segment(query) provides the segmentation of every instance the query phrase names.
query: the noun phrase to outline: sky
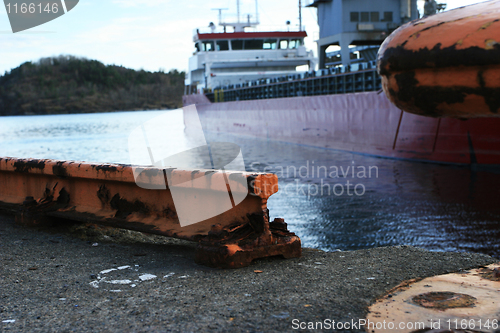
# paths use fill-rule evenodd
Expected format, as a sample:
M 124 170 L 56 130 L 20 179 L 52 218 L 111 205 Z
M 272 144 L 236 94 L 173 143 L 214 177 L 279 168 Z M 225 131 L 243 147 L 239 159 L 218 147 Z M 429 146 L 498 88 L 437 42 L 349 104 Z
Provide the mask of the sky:
M 12 33 L 5 7 L 0 5 L 0 75 L 27 61 L 35 61 L 41 58 L 66 54 L 98 60 L 106 64 L 114 64 L 136 69 L 152 71 L 176 69 L 180 71 L 187 71 L 188 59 L 194 50 L 192 41 L 193 31 L 197 28 L 206 28 L 210 22 L 218 23 L 218 13 L 214 8 L 229 8 L 224 13 L 236 13 L 236 0 L 195 0 L 183 1 L 161 0 L 80 0 L 79 4 L 72 10 L 59 18 L 24 32 Z M 291 22 L 290 28 L 298 28 L 298 0 L 260 0 L 258 3 L 260 24 L 270 29 L 284 27 L 287 20 Z M 316 50 L 314 40 L 318 38 L 318 28 L 316 22 L 316 8 L 304 8 L 302 12 L 304 26 L 309 35 L 306 41 L 306 47 Z M 449 9 L 484 1 L 476 0 L 455 0 L 441 1 L 447 3 Z M 255 14 L 255 0 L 241 0 L 241 12 Z M 302 0 L 304 5 L 312 0 Z M 419 0 L 419 5 L 423 7 L 423 1 Z

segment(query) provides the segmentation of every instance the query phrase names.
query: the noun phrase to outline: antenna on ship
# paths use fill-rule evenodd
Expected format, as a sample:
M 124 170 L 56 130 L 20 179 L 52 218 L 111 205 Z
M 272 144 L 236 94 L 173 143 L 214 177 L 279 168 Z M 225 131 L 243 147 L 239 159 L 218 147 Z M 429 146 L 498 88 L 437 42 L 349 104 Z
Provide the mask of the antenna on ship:
M 224 10 L 228 10 L 228 8 L 212 8 L 212 10 L 218 10 L 219 14 L 219 25 L 221 25 L 222 21 L 222 11 Z M 226 32 L 226 28 L 224 25 L 224 32 Z
M 299 0 L 299 31 L 302 31 L 302 2 L 303 1 Z
M 259 25 L 258 5 L 257 0 L 255 0 L 256 12 L 256 18 L 254 22 L 251 21 L 251 15 L 246 15 L 246 19 L 241 20 L 240 4 L 240 0 L 237 0 L 237 18 L 236 22 L 222 22 L 221 13 L 222 10 L 226 10 L 228 8 L 213 8 L 213 10 L 219 10 L 219 25 L 224 26 L 224 32 L 226 32 L 226 27 L 231 25 L 234 29 L 234 32 L 244 32 L 246 27 L 253 27 Z
M 255 4 L 256 16 L 256 24 L 259 24 L 259 20 L 258 7 L 258 2 L 259 1 L 255 0 Z
M 212 8 L 212 10 L 218 10 L 219 12 L 219 24 L 221 24 L 222 20 L 222 10 L 228 10 L 228 8 Z
M 240 23 L 240 0 L 237 0 L 237 23 Z
M 259 1 L 255 0 L 255 8 L 256 14 L 255 19 L 255 23 L 252 24 L 259 24 L 258 4 L 258 2 Z M 240 20 L 240 0 L 237 0 L 237 23 L 241 23 Z M 247 15 L 248 24 L 250 24 L 250 15 Z

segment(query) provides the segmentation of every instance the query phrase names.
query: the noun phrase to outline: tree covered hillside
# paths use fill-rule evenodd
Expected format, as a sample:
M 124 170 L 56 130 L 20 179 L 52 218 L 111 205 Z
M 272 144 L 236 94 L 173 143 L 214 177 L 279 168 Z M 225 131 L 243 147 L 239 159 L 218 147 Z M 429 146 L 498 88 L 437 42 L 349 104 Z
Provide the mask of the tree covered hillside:
M 184 73 L 173 70 L 168 73 L 139 71 L 113 65 L 105 65 L 98 61 L 79 58 L 71 56 L 61 56 L 50 58 L 42 58 L 37 63 L 27 62 L 0 77 L 0 115 L 47 114 L 72 113 L 176 108 L 181 107 L 184 84 Z

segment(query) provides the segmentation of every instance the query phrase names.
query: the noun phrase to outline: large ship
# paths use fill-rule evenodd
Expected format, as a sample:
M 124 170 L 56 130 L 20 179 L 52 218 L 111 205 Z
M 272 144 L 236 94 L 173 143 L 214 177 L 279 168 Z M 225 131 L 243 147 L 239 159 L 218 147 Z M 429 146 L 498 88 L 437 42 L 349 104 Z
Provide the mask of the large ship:
M 257 20 L 252 22 L 250 16 L 231 24 L 220 22 L 223 31 L 219 32 L 213 23 L 210 27 L 211 31 L 206 33 L 196 30 L 194 38 L 196 50 L 191 58 L 186 83 L 186 93 L 183 99 L 184 105 L 195 105 L 204 128 L 209 131 L 233 133 L 376 156 L 445 163 L 500 165 L 500 118 L 463 119 L 426 117 L 405 112 L 393 105 L 381 89 L 381 79 L 377 73 L 374 52 L 391 32 L 404 23 L 418 18 L 417 0 L 315 0 L 310 6 L 317 8 L 320 37 L 318 41 L 319 70 L 315 71 L 316 61 L 304 46 L 305 33 L 300 23 L 298 31 L 247 31 L 257 27 Z M 195 119 L 190 118 L 191 113 L 185 113 L 185 126 L 190 127 Z M 300 72 L 295 69 L 301 65 L 309 66 L 308 71 Z

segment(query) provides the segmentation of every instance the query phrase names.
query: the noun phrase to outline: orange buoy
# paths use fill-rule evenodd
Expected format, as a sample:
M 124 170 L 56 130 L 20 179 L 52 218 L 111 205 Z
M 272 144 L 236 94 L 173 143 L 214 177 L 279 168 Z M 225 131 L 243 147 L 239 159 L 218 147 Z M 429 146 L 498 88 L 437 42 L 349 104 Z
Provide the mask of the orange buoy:
M 382 78 L 383 89 L 390 100 L 401 109 L 419 115 L 438 117 L 472 118 L 479 117 L 500 117 L 500 0 L 485 2 L 441 13 L 410 22 L 402 26 L 389 36 L 381 46 L 378 56 L 378 70 Z

